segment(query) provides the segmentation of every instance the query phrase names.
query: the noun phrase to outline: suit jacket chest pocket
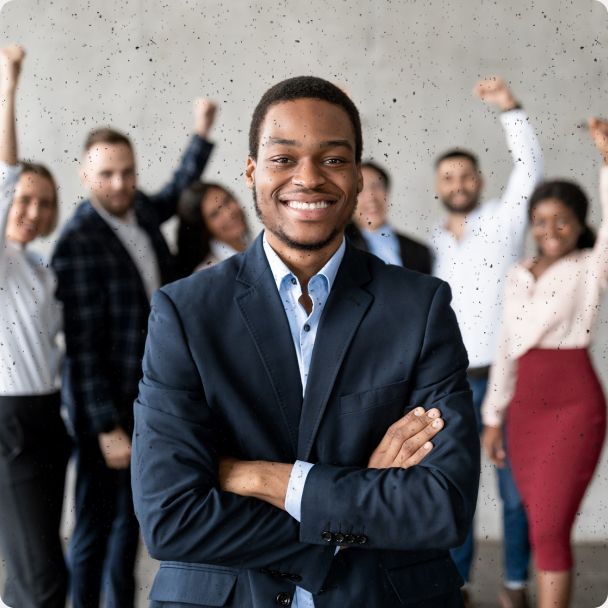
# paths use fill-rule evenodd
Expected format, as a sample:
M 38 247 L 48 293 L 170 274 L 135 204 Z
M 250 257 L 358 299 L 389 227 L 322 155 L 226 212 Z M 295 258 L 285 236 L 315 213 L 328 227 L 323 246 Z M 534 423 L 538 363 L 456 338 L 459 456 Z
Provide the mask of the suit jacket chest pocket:
M 409 394 L 409 380 L 406 380 L 340 397 L 339 431 L 340 438 L 338 456 L 342 465 L 366 466 L 369 458 L 391 424 L 404 415 L 405 411 L 414 406 L 408 402 Z

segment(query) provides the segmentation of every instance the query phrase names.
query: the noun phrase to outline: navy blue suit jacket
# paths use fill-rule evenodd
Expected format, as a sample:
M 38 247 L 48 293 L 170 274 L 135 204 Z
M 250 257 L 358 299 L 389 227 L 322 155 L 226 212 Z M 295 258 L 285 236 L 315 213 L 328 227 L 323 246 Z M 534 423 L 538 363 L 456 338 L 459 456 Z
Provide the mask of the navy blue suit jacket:
M 440 280 L 386 264 L 349 244 L 321 319 L 304 399 L 289 325 L 259 237 L 247 252 L 162 289 L 154 296 L 135 418 L 132 473 L 135 508 L 150 555 L 163 561 L 151 592 L 152 606 L 228 606 L 242 608 L 271 606 L 292 596 L 296 583 L 315 594 L 315 608 L 334 607 L 440 606 L 431 599 L 454 591 L 461 582 L 447 552 L 462 542 L 474 514 L 479 474 L 479 445 L 469 388 L 466 381 L 467 357 L 450 303 L 450 288 Z M 285 512 L 258 500 L 220 491 L 218 484 L 218 459 L 225 454 L 243 459 L 290 462 L 301 459 L 316 463 L 308 477 L 303 496 L 301 525 Z M 368 459 L 390 425 L 417 405 L 439 407 L 446 423 L 427 459 L 411 469 L 366 469 Z M 340 542 L 352 545 L 333 556 Z

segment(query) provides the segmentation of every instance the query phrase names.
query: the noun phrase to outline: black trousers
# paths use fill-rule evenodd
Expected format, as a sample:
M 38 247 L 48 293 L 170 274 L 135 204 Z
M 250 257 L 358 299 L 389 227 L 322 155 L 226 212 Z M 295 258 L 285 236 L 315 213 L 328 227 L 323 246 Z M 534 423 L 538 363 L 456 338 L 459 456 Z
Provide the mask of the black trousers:
M 6 584 L 2 597 L 4 602 L 15 608 L 65 608 L 67 589 L 67 571 L 64 559 L 59 530 L 62 510 L 66 468 L 71 449 L 71 443 L 60 415 L 60 394 L 38 396 L 0 397 L 0 550 L 6 569 Z

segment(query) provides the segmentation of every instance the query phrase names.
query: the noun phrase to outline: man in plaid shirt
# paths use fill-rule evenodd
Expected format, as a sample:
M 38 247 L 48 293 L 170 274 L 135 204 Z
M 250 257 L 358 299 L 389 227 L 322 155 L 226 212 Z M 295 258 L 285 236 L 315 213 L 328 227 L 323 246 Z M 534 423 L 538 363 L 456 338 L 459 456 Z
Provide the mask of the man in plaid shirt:
M 205 99 L 195 101 L 195 124 L 194 133 L 171 180 L 158 194 L 146 195 L 137 189 L 135 161 L 132 144 L 124 134 L 110 129 L 97 129 L 86 140 L 80 176 L 91 197 L 81 203 L 61 234 L 52 261 L 59 282 L 58 295 L 64 306 L 66 345 L 63 391 L 76 441 L 76 522 L 69 553 L 74 608 L 98 608 L 102 588 L 107 607 L 130 608 L 134 605 L 135 582 L 133 572 L 139 533 L 138 525 L 133 512 L 129 468 L 133 422 L 133 402 L 136 396 L 146 335 L 150 296 L 157 288 L 174 278 L 172 257 L 160 230 L 160 225 L 174 215 L 182 190 L 200 177 L 212 150 L 207 138 L 215 117 L 215 104 Z

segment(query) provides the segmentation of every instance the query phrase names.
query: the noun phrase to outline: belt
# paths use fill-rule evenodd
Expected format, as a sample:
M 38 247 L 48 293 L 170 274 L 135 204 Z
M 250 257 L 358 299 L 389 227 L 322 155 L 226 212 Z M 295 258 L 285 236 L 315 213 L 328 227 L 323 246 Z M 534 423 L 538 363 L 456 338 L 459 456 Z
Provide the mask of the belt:
M 470 367 L 467 371 L 468 376 L 474 379 L 487 379 L 489 375 L 490 370 L 490 366 L 474 367 Z

